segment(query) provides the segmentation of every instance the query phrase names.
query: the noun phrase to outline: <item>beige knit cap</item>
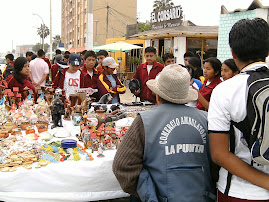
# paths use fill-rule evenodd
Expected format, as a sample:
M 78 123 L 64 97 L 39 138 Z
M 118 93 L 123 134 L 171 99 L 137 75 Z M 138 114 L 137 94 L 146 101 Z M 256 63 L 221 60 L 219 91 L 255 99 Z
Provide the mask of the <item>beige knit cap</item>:
M 192 101 L 196 101 L 198 97 L 198 95 L 197 91 L 191 88 L 190 85 L 190 76 L 187 70 L 179 65 L 175 64 L 171 64 L 171 65 L 166 66 L 162 71 L 157 79 L 153 79 L 146 82 L 147 85 L 151 91 L 158 95 L 162 98 L 173 103 L 180 104 L 185 104 Z

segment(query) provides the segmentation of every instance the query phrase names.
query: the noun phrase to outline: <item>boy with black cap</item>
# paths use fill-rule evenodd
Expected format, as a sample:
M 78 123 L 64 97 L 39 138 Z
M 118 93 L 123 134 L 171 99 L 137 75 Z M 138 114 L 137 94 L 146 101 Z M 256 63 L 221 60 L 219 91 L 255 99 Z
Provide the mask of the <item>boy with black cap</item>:
M 60 87 L 58 88 L 64 89 L 66 93 L 66 97 L 68 98 L 70 94 L 74 94 L 76 90 L 82 87 L 83 87 L 83 79 L 84 73 L 80 71 L 81 59 L 81 58 L 78 54 L 72 53 L 69 57 L 69 63 L 68 61 L 69 68 L 63 69 L 62 71 L 58 71 L 58 72 L 53 82 L 53 83 L 52 87 L 55 88 Z

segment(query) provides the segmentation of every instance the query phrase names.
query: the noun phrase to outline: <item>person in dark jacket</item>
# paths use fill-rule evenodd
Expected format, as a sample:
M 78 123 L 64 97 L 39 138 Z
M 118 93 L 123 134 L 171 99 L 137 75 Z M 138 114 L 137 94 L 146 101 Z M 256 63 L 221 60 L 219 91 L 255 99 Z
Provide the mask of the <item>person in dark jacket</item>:
M 5 56 L 6 60 L 6 65 L 5 67 L 2 75 L 5 80 L 9 75 L 13 74 L 12 73 L 14 68 L 14 58 L 13 54 L 8 54 Z

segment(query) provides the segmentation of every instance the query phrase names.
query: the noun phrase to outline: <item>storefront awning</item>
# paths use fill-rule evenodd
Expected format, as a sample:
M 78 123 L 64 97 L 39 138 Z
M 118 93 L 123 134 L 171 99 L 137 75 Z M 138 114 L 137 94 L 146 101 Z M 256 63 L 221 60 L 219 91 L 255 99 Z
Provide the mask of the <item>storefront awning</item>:
M 130 36 L 131 39 L 147 39 L 160 38 L 175 37 L 179 36 L 192 37 L 218 37 L 218 26 L 178 26 L 180 27 L 167 28 L 163 29 L 153 30 L 143 32 Z
M 84 51 L 86 49 L 85 45 L 84 47 L 78 47 L 76 48 L 72 47 L 67 50 L 71 53 L 73 53 L 78 52 L 76 53 Z

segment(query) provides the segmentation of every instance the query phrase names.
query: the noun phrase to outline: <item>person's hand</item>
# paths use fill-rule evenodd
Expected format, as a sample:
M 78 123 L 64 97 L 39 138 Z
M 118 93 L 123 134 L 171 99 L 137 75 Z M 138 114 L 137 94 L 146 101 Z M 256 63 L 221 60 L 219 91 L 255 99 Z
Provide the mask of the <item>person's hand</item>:
M 102 66 L 100 62 L 96 67 L 97 68 L 102 68 Z
M 198 92 L 200 91 L 191 84 L 191 87 Z
M 139 95 L 140 93 L 140 89 L 139 89 L 135 91 L 133 91 L 134 96 L 135 95 Z
M 37 87 L 41 85 L 39 83 L 35 83 L 34 86 Z

